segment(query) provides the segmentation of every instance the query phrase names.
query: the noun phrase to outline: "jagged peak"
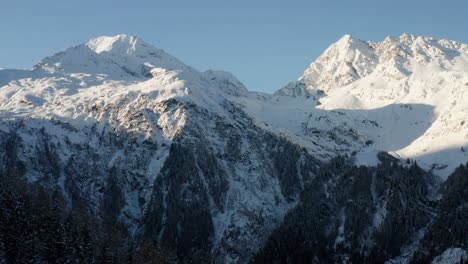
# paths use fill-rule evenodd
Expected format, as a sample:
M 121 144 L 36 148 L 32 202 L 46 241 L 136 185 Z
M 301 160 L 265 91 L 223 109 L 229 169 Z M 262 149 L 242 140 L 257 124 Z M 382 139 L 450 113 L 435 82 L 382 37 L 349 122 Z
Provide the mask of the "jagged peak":
M 314 89 L 322 89 L 326 91 L 333 87 L 338 87 L 346 85 L 363 76 L 370 74 L 373 70 L 378 61 L 374 53 L 373 47 L 370 46 L 368 42 L 355 38 L 348 34 L 341 38 L 324 51 L 316 61 L 314 61 L 299 79 L 299 83 L 302 88 L 309 92 Z M 287 89 L 292 87 L 288 84 Z M 296 87 L 294 90 L 298 90 Z
M 450 67 L 454 58 L 463 53 L 467 55 L 468 45 L 456 42 L 427 36 L 420 36 L 404 33 L 400 37 L 388 36 L 381 42 L 364 41 L 347 34 L 331 45 L 308 67 L 298 81 L 289 84 L 278 91 L 277 94 L 288 95 L 297 95 L 299 90 L 301 94 L 309 95 L 315 90 L 322 90 L 326 91 L 344 86 L 369 75 L 377 69 L 384 79 L 400 79 L 411 75 L 411 69 L 407 68 L 409 62 L 424 65 L 430 64 L 443 68 Z
M 337 50 L 342 52 L 348 50 L 360 49 L 364 48 L 368 46 L 366 42 L 357 38 L 354 37 L 348 34 L 346 34 L 343 36 L 337 41 L 331 45 L 330 46 L 323 54 L 325 55 L 331 51 L 332 50 Z
M 390 35 L 386 36 L 382 42 L 389 41 L 395 41 L 400 42 L 409 41 L 413 41 L 418 38 L 428 38 L 425 36 L 419 36 L 414 34 L 403 32 L 402 34 L 398 36 Z
M 346 34 L 342 36 L 336 43 L 348 43 L 354 40 L 354 39 L 350 34 Z
M 322 53 L 318 59 L 311 64 L 312 69 L 314 65 L 327 63 L 331 61 L 340 61 L 349 62 L 353 60 L 357 53 L 364 54 L 368 54 L 372 53 L 372 48 L 369 43 L 359 39 L 355 38 L 348 34 L 346 34 L 337 41 L 331 45 Z
M 347 44 L 355 42 L 361 42 L 363 41 L 357 38 L 356 38 L 349 34 L 344 34 L 339 40 L 335 42 L 335 46 L 337 44 Z
M 412 41 L 418 36 L 416 36 L 412 34 L 403 33 L 399 38 L 400 41 Z
M 455 49 L 462 48 L 467 45 L 456 41 L 446 39 L 438 38 L 431 36 L 403 33 L 402 35 L 398 36 L 387 36 L 383 41 L 379 42 L 370 42 L 376 45 L 387 43 L 393 43 L 399 45 L 433 45 L 437 46 L 441 44 L 445 46 L 449 46 Z

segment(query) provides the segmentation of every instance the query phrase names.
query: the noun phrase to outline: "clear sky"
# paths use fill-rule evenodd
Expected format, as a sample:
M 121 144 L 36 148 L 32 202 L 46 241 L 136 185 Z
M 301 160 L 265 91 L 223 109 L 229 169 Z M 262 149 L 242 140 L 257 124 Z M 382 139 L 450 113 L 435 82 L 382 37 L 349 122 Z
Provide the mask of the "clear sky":
M 364 40 L 382 41 L 387 35 L 399 36 L 404 32 L 417 35 L 428 35 L 468 43 L 468 0 L 388 0 L 384 1 L 372 0 L 285 1 L 265 0 L 185 0 L 148 1 L 94 0 L 0 0 L 0 68 L 30 68 L 42 58 L 97 36 L 124 33 L 138 36 L 173 55 L 199 70 L 218 69 L 231 71 L 251 90 L 273 92 L 290 81 L 298 78 L 311 62 L 315 59 L 331 44 L 347 33 Z

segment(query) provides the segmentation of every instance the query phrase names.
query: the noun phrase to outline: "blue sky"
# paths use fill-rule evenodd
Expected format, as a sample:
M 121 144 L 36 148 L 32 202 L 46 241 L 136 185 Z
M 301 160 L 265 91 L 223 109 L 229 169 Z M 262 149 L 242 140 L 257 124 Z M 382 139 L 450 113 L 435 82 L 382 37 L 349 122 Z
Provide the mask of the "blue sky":
M 177 57 L 186 63 L 200 70 L 219 69 L 231 71 L 251 90 L 273 92 L 288 82 L 299 77 L 309 64 L 332 43 L 345 34 L 366 40 L 381 41 L 388 35 L 400 36 L 404 32 L 417 35 L 428 35 L 468 43 L 468 0 L 387 1 L 367 0 L 292 1 L 238 0 L 234 1 L 210 0 L 123 1 L 117 0 L 40 0 L 2 0 L 0 7 L 0 68 L 30 68 L 42 58 L 97 36 L 124 33 L 138 36 Z

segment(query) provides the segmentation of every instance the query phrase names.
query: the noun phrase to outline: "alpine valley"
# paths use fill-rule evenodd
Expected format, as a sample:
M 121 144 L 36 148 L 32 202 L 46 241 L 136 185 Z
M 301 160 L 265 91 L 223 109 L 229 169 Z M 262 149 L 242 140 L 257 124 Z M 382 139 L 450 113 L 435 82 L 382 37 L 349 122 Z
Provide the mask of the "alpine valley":
M 0 263 L 365 263 L 468 263 L 468 45 L 452 41 L 405 34 L 399 37 L 388 37 L 381 42 L 363 41 L 346 35 L 328 48 L 299 78 L 272 94 L 250 91 L 229 72 L 211 70 L 200 72 L 139 38 L 125 35 L 100 37 L 45 58 L 30 70 L 0 69 Z

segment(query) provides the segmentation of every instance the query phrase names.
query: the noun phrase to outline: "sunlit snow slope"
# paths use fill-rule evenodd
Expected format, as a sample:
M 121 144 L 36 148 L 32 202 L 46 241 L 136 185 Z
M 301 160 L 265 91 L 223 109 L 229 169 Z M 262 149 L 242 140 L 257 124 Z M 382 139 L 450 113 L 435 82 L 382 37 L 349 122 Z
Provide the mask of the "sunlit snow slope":
M 201 73 L 184 64 L 177 59 L 137 38 L 124 35 L 97 38 L 44 59 L 36 65 L 32 71 L 0 69 L 0 109 L 3 117 L 10 116 L 88 118 L 86 107 L 112 104 L 143 92 L 152 100 L 161 101 L 170 98 L 192 101 L 222 114 L 224 110 L 220 108 L 218 101 L 228 98 L 244 106 L 246 111 L 265 128 L 285 136 L 306 147 L 318 156 L 326 159 L 339 153 L 348 153 L 356 156 L 358 163 L 371 165 L 376 162 L 375 153 L 382 150 L 387 151 L 398 157 L 416 159 L 425 169 L 433 169 L 434 173 L 445 176 L 457 165 L 468 160 L 468 45 L 451 41 L 403 34 L 399 37 L 387 37 L 383 42 L 365 42 L 347 35 L 329 47 L 304 73 L 297 81 L 292 82 L 272 95 L 249 92 L 230 73 L 210 71 Z
M 331 133 L 337 129 L 357 135 L 344 143 L 355 146 L 344 149 L 337 144 L 339 150 L 356 151 L 357 162 L 370 165 L 376 162 L 375 151 L 387 151 L 400 158 L 416 159 L 424 168 L 433 170 L 435 174 L 446 176 L 453 171 L 454 167 L 468 160 L 468 90 L 468 46 L 457 42 L 404 34 L 399 37 L 387 37 L 383 42 L 366 42 L 347 35 L 331 46 L 314 62 L 310 66 L 299 79 L 276 92 L 273 103 L 261 108 L 259 116 L 279 127 L 290 129 L 307 139 L 312 134 Z M 359 146 L 355 144 L 358 139 L 364 140 L 368 143 Z M 284 116 L 279 121 L 277 116 Z

